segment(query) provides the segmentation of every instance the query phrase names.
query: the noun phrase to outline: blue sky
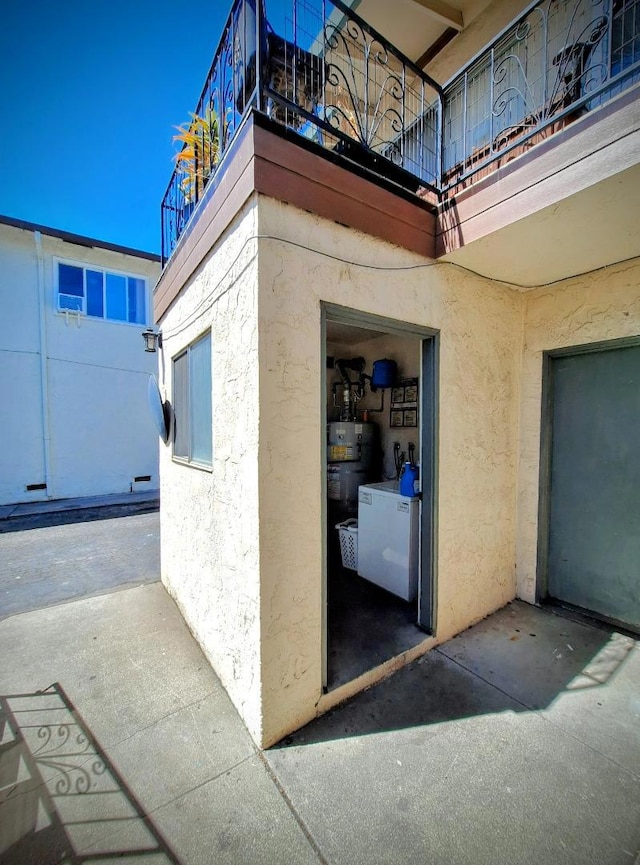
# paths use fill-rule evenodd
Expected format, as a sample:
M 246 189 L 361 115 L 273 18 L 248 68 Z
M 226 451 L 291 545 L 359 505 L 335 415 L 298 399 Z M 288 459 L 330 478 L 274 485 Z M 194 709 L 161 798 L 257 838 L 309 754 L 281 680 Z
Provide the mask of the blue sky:
M 188 119 L 189 112 L 194 109 L 231 5 L 231 0 L 190 0 L 189 4 L 159 0 L 41 0 L 12 2 L 3 2 L 0 43 L 0 214 L 158 253 L 160 246 L 159 204 L 172 172 L 174 126 Z M 269 17 L 277 25 L 277 16 L 288 0 L 268 0 Z

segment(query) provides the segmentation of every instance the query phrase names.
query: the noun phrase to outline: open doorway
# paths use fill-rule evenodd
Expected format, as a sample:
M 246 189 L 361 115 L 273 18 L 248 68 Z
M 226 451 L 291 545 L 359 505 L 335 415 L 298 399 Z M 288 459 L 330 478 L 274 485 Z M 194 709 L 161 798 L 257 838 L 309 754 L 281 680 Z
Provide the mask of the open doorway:
M 327 436 L 323 450 L 325 474 L 325 574 L 324 689 L 333 690 L 420 643 L 435 630 L 435 535 L 438 333 L 430 329 L 329 305 L 323 307 L 324 399 Z

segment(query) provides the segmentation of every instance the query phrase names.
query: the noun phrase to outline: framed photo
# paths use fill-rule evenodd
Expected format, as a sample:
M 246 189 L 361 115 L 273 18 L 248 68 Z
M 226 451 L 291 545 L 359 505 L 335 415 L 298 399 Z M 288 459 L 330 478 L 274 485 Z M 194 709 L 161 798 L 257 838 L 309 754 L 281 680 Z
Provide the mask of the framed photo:
M 403 425 L 406 427 L 417 427 L 417 409 L 405 409 L 403 413 Z M 393 426 L 393 422 L 391 425 Z
M 404 401 L 407 403 L 417 403 L 418 397 L 418 387 L 415 383 L 410 385 L 407 385 L 404 389 Z
M 391 403 L 403 403 L 405 400 L 405 387 L 394 387 L 392 390 Z
M 392 410 L 390 413 L 390 427 L 402 427 L 404 419 L 402 410 Z

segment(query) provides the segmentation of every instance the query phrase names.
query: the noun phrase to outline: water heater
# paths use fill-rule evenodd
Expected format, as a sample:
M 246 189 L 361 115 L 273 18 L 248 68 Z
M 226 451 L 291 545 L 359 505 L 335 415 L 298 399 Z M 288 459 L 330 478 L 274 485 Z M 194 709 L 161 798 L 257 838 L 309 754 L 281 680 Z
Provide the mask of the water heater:
M 356 511 L 358 506 L 358 486 L 371 482 L 375 467 L 375 461 L 378 454 L 378 427 L 370 422 L 344 421 L 330 422 L 327 427 L 328 499 L 339 504 L 347 511 Z

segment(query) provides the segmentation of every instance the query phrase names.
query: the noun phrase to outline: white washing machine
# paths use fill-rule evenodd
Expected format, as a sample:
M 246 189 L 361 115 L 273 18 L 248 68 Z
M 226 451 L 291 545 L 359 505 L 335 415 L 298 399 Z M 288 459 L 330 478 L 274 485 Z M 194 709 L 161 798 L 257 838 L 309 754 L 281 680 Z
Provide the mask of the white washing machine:
M 420 527 L 420 501 L 418 497 L 401 496 L 395 481 L 360 486 L 358 498 L 358 571 L 359 575 L 407 601 L 412 601 L 417 597 L 419 568 Z

